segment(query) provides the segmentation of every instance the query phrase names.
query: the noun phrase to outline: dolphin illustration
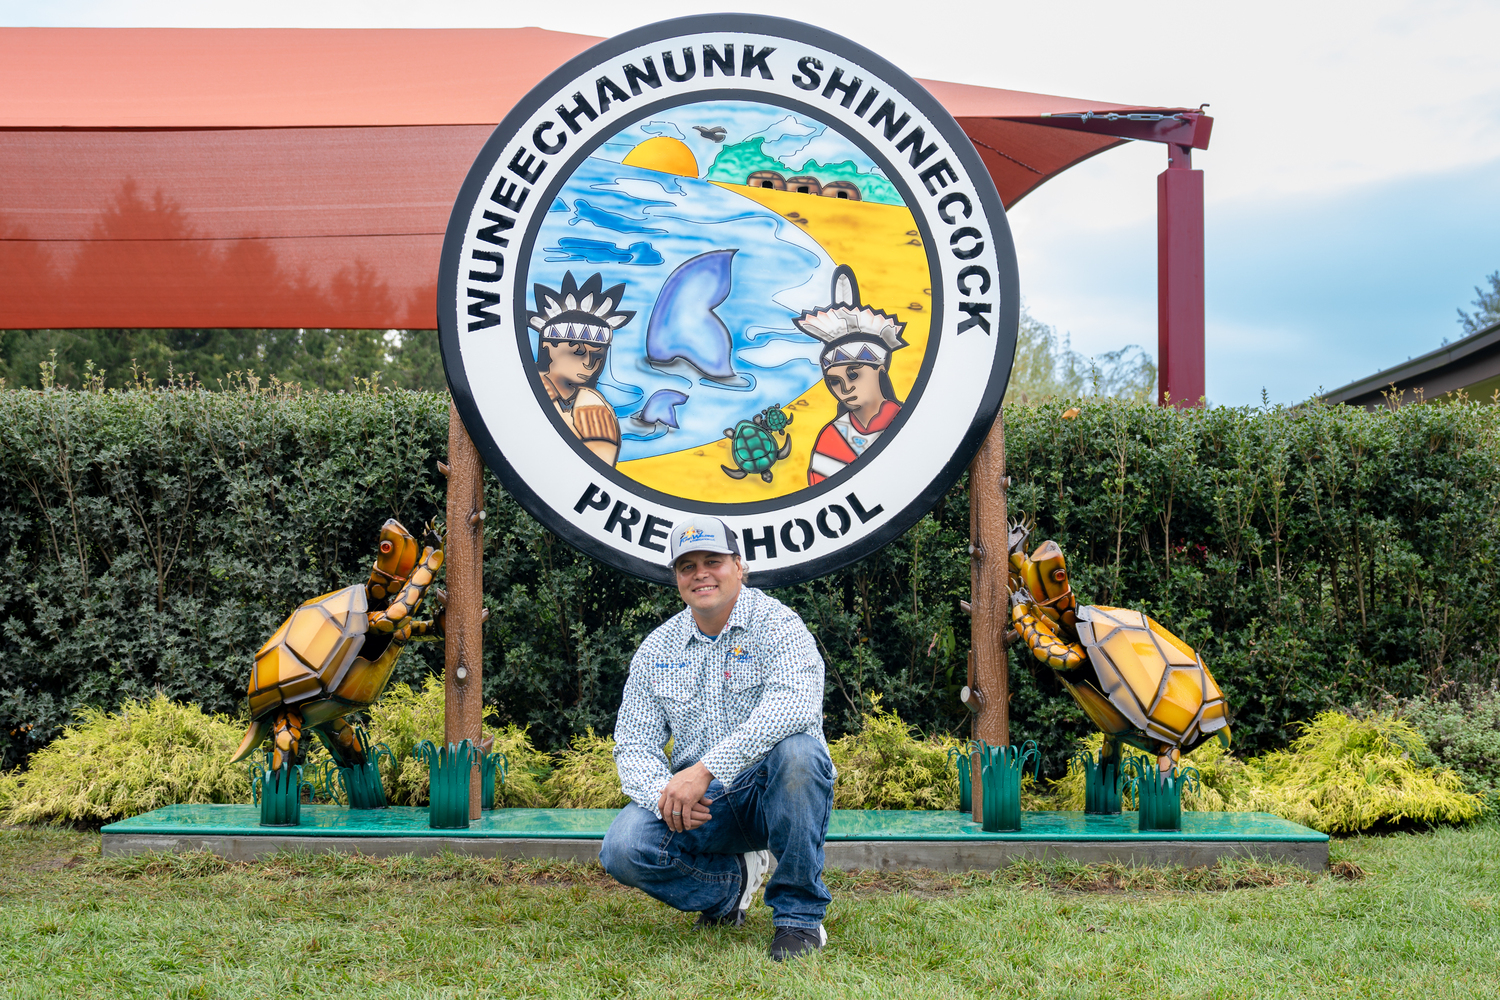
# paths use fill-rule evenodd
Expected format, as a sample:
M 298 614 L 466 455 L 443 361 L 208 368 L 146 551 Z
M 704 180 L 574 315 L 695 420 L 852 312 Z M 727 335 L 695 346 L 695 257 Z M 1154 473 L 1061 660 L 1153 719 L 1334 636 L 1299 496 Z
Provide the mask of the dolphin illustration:
M 674 270 L 664 283 L 651 313 L 646 340 L 647 360 L 654 365 L 666 365 L 680 358 L 711 378 L 728 379 L 735 376 L 731 358 L 732 338 L 729 330 L 713 310 L 727 298 L 732 288 L 731 263 L 736 249 L 710 251 L 689 259 Z

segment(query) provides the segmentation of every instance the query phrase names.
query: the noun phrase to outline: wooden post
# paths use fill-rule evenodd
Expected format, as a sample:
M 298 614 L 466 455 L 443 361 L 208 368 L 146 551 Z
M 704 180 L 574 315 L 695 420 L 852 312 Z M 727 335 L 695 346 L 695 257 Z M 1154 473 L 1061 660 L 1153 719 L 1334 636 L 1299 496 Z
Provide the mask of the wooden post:
M 1010 745 L 1008 710 L 1008 666 L 1005 635 L 1009 627 L 1008 538 L 1004 442 L 1002 409 L 970 467 L 971 589 L 971 624 L 972 672 L 969 695 L 978 704 L 973 720 L 973 736 L 992 745 Z M 971 759 L 973 819 L 978 823 L 982 818 L 982 780 L 977 755 Z
M 445 740 L 453 744 L 469 738 L 477 749 L 481 743 L 483 703 L 482 686 L 482 554 L 484 503 L 483 465 L 454 405 L 450 401 L 450 424 L 448 466 L 445 566 L 448 597 L 445 620 Z M 470 789 L 470 819 L 480 818 L 481 768 L 474 768 Z

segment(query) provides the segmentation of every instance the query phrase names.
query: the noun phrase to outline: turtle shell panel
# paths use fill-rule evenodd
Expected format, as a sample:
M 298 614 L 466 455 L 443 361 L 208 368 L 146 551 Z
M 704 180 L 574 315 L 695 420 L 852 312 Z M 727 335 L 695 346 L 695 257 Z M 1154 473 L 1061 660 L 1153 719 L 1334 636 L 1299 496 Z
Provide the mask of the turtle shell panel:
M 309 600 L 297 608 L 257 653 L 248 691 L 252 718 L 259 718 L 281 707 L 327 696 L 337 679 L 358 656 L 368 624 L 365 586 L 356 585 Z
M 776 448 L 774 438 L 766 430 L 751 422 L 743 421 L 736 426 L 732 449 L 734 460 L 739 467 L 747 471 L 763 471 L 773 465 Z
M 1145 735 L 1188 751 L 1226 724 L 1224 697 L 1199 657 L 1186 643 L 1140 612 L 1116 608 L 1092 606 L 1079 609 L 1078 633 L 1110 703 Z

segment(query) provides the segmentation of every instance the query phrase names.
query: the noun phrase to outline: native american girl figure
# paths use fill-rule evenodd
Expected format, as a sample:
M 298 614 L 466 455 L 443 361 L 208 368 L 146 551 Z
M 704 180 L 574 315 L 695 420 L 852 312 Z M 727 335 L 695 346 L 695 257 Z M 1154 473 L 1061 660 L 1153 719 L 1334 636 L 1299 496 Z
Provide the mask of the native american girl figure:
M 798 328 L 825 344 L 819 357 L 825 384 L 838 403 L 837 416 L 822 429 L 814 445 L 808 471 L 809 485 L 814 485 L 848 467 L 876 443 L 902 409 L 889 376 L 889 355 L 907 345 L 900 335 L 906 325 L 885 312 L 861 305 L 857 282 L 852 268 L 841 264 L 834 273 L 831 305 L 803 313 L 795 322 Z
M 625 325 L 636 314 L 632 311 L 617 311 L 625 290 L 624 283 L 603 290 L 602 275 L 596 273 L 579 288 L 571 271 L 564 274 L 561 289 L 555 290 L 538 283 L 533 287 L 537 309 L 528 314 L 529 325 L 538 332 L 537 367 L 542 383 L 563 421 L 593 454 L 613 468 L 621 446 L 620 426 L 614 410 L 595 387 L 602 372 L 614 331 Z

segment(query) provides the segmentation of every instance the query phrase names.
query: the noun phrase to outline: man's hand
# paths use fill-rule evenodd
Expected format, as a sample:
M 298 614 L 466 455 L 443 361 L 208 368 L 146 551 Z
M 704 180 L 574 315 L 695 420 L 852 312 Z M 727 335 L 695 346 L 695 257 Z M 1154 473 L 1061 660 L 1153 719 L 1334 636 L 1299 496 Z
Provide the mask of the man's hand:
M 672 776 L 659 799 L 658 808 L 665 823 L 675 832 L 683 832 L 697 828 L 710 819 L 709 803 L 704 797 L 707 789 L 714 776 L 700 763 L 695 763 Z

